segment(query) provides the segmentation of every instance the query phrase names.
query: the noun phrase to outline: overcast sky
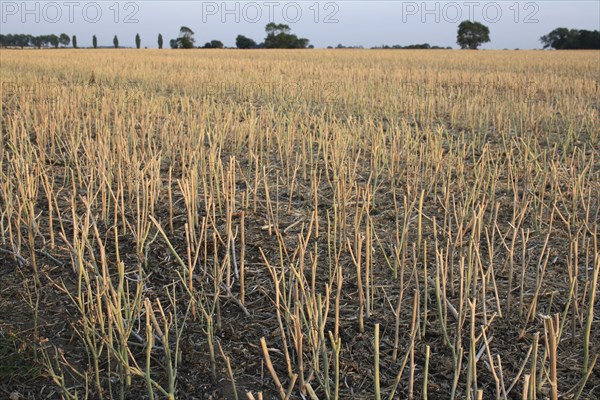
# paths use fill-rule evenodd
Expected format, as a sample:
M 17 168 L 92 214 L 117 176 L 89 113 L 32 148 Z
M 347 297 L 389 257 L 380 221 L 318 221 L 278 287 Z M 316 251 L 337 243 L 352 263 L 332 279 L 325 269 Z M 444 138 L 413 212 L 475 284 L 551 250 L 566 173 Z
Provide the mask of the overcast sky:
M 143 47 L 156 48 L 158 34 L 162 33 L 167 48 L 170 39 L 177 37 L 180 26 L 185 25 L 195 31 L 196 42 L 199 46 L 213 39 L 221 40 L 226 46 L 234 46 L 236 35 L 242 34 L 260 42 L 265 38 L 264 27 L 268 22 L 287 23 L 298 36 L 308 38 L 315 47 L 335 46 L 339 43 L 367 47 L 398 44 L 405 45 L 427 42 L 432 45 L 456 47 L 456 30 L 461 20 L 477 20 L 490 28 L 491 42 L 481 47 L 488 49 L 518 48 L 525 49 L 541 48 L 539 37 L 558 27 L 600 30 L 600 1 L 571 1 L 561 0 L 539 1 L 397 1 L 279 1 L 275 0 L 257 1 L 160 1 L 154 0 L 132 1 L 82 1 L 70 0 L 44 1 L 0 0 L 0 33 L 59 34 L 77 35 L 79 47 L 91 46 L 93 34 L 97 35 L 99 46 L 112 46 L 113 35 L 117 34 L 121 46 L 134 46 L 136 33 L 140 34 Z

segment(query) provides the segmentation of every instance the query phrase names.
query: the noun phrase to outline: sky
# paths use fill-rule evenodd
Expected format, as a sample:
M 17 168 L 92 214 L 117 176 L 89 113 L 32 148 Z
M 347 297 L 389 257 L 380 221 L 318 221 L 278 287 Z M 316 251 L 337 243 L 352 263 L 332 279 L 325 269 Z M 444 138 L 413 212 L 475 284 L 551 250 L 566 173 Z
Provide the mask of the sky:
M 92 46 L 92 35 L 97 35 L 99 46 L 111 46 L 114 35 L 118 36 L 121 47 L 135 46 L 135 35 L 139 32 L 143 47 L 156 48 L 158 33 L 162 34 L 167 48 L 170 39 L 177 38 L 180 26 L 186 26 L 194 30 L 197 46 L 216 39 L 231 47 L 235 46 L 236 35 L 242 34 L 260 42 L 265 38 L 265 24 L 272 22 L 288 24 L 294 33 L 309 40 L 317 48 L 339 45 L 371 47 L 385 45 L 404 45 L 426 43 L 457 48 L 456 35 L 458 24 L 464 20 L 475 20 L 489 27 L 491 42 L 483 45 L 481 49 L 534 49 L 543 47 L 538 38 L 558 27 L 577 29 L 600 30 L 600 1 L 573 1 L 561 0 L 539 1 L 399 1 L 319 1 L 315 0 L 303 1 L 202 1 L 198 0 L 178 1 L 152 0 L 130 1 L 86 1 L 68 0 L 44 1 L 0 0 L 0 33 L 5 34 L 25 33 L 34 35 L 66 33 L 70 36 L 76 35 L 79 47 Z

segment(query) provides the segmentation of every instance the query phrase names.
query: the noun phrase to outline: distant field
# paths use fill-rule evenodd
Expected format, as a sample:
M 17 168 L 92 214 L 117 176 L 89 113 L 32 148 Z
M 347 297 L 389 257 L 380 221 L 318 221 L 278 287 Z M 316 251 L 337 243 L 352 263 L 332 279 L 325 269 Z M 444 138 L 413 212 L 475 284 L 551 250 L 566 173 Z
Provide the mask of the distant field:
M 600 397 L 600 299 L 598 295 L 600 203 L 600 113 L 599 51 L 522 51 L 228 50 L 1 50 L 0 221 L 0 398 L 57 399 L 271 399 L 594 399 Z

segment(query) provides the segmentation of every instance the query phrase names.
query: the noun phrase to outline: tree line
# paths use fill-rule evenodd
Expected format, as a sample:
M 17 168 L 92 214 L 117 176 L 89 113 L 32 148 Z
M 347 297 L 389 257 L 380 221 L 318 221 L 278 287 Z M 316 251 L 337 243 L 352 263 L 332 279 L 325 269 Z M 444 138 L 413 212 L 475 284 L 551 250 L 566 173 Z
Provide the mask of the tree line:
M 262 42 L 258 43 L 254 40 L 241 34 L 236 37 L 235 44 L 238 49 L 270 49 L 274 48 L 295 49 L 313 48 L 308 39 L 299 37 L 292 33 L 289 25 L 271 22 L 265 26 L 266 36 Z M 563 28 L 557 28 L 539 39 L 545 49 L 550 48 L 562 50 L 571 49 L 600 49 L 600 32 L 596 30 L 593 31 Z M 59 35 L 53 34 L 36 36 L 28 34 L 0 34 L 0 47 L 34 47 L 38 48 L 47 47 L 69 47 L 78 48 L 77 37 L 63 33 Z M 481 44 L 490 42 L 490 32 L 488 27 L 476 21 L 464 21 L 458 26 L 457 43 L 463 49 L 477 49 Z M 202 46 L 196 46 L 195 34 L 189 27 L 181 26 L 178 37 L 169 41 L 170 47 L 174 49 L 190 49 L 195 48 L 216 49 L 225 48 L 223 42 L 215 39 L 207 42 Z M 425 43 L 406 46 L 396 45 L 383 45 L 372 49 L 443 49 L 443 47 L 433 46 Z M 158 48 L 162 49 L 164 44 L 163 35 L 159 34 L 157 40 Z M 141 38 L 138 32 L 135 37 L 136 48 L 141 48 Z M 119 48 L 119 40 L 116 34 L 113 39 L 113 48 Z M 95 34 L 92 38 L 92 47 L 97 48 L 99 43 Z M 336 48 L 347 48 L 340 44 Z M 356 46 L 351 48 L 362 48 L 362 46 Z
M 242 35 L 238 35 L 236 39 L 236 47 L 240 49 L 267 48 L 283 48 L 294 49 L 313 48 L 309 44 L 309 40 L 305 38 L 300 38 L 291 32 L 289 25 L 284 24 L 268 23 L 265 28 L 267 35 L 263 42 L 258 44 L 252 39 Z M 78 48 L 77 38 L 74 34 L 72 38 L 68 35 L 63 33 L 58 36 L 54 34 L 36 36 L 28 34 L 0 34 L 0 47 L 34 47 L 38 48 L 47 47 L 68 47 L 71 43 L 74 48 Z M 202 46 L 197 46 L 194 37 L 195 33 L 188 27 L 182 25 L 178 37 L 169 41 L 170 47 L 176 49 L 184 49 L 199 48 L 216 49 L 225 47 L 221 41 L 216 39 L 206 43 Z M 159 34 L 157 40 L 158 48 L 162 50 L 164 43 L 163 34 Z M 141 38 L 138 32 L 135 37 L 135 43 L 137 49 L 141 48 Z M 96 35 L 92 35 L 92 48 L 98 48 L 98 41 Z M 119 40 L 116 34 L 113 39 L 113 48 L 119 48 Z
M 563 28 L 557 28 L 548 34 L 541 37 L 540 40 L 544 46 L 545 49 L 550 47 L 554 49 L 562 50 L 581 49 L 600 49 L 600 32 L 596 30 L 594 31 Z
M 272 22 L 266 25 L 265 30 L 267 35 L 263 42 L 257 44 L 256 41 L 241 34 L 236 37 L 236 47 L 240 49 L 271 48 L 299 49 L 312 48 L 309 44 L 309 39 L 299 37 L 291 32 L 289 25 L 283 24 L 277 24 Z M 182 25 L 178 38 L 170 40 L 170 44 L 171 48 L 187 49 L 196 48 L 194 35 L 196 34 L 188 27 Z M 222 42 L 218 40 L 213 40 L 198 48 L 223 48 L 224 46 Z
M 433 49 L 431 50 L 438 49 L 452 49 L 452 47 L 433 46 L 428 43 L 424 43 L 422 44 L 414 44 L 405 46 L 399 45 L 386 45 L 371 47 L 371 49 L 410 49 L 408 50 L 417 49 L 422 49 L 426 50 Z M 339 45 L 335 48 L 340 48 Z
M 63 33 L 59 35 L 52 34 L 35 36 L 28 34 L 0 34 L 0 47 L 18 47 L 22 48 L 27 47 L 33 47 L 40 48 L 44 47 L 48 48 L 52 47 L 56 48 L 63 47 L 67 47 L 71 44 L 73 48 L 78 48 L 77 35 L 70 36 L 64 33 Z M 98 48 L 98 41 L 96 35 L 92 35 L 92 48 Z M 135 41 L 138 50 L 141 46 L 141 38 L 139 34 L 136 34 Z M 113 39 L 113 47 L 118 48 L 119 46 L 119 41 L 117 36 L 115 35 Z M 163 42 L 162 34 L 158 34 L 158 42 L 159 48 L 162 48 Z
M 5 47 L 35 47 L 39 48 L 44 47 L 53 47 L 58 48 L 60 44 L 65 47 L 71 43 L 71 37 L 63 32 L 62 34 L 58 35 L 53 34 L 36 36 L 28 34 L 0 34 L 0 46 Z

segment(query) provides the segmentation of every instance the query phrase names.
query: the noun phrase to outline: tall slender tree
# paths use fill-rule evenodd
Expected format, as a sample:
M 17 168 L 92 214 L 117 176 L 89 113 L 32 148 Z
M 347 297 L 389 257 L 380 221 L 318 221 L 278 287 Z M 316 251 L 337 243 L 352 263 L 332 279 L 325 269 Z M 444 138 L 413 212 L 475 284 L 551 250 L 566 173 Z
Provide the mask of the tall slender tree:
M 96 35 L 93 35 L 93 41 L 92 39 L 93 48 L 96 49 L 97 47 L 97 39 Z
M 72 42 L 73 48 L 77 48 L 77 40 L 76 35 L 73 35 L 72 40 Z
M 163 38 L 162 34 L 159 33 L 158 38 L 158 48 L 161 49 L 163 48 Z
M 115 35 L 113 39 L 113 42 L 114 48 L 118 48 L 119 46 L 119 41 L 117 35 Z
M 135 41 L 137 50 L 138 49 L 140 49 L 141 45 L 141 39 L 139 34 L 140 33 L 136 34 Z

